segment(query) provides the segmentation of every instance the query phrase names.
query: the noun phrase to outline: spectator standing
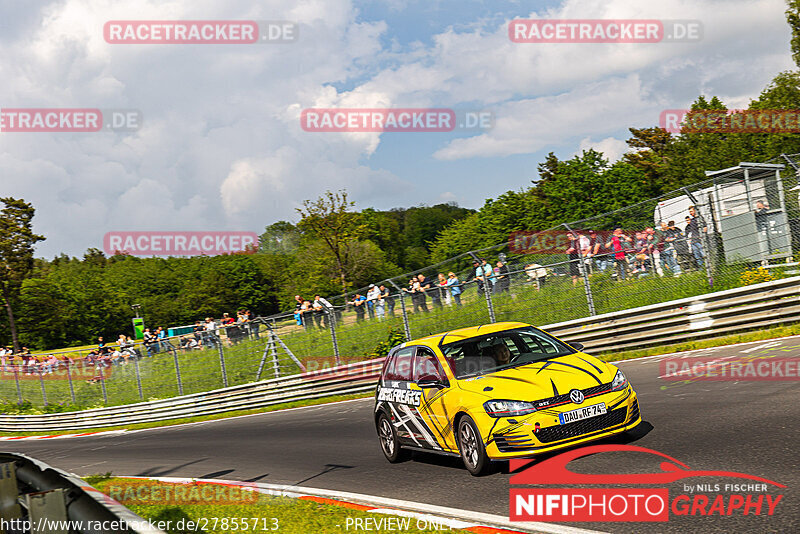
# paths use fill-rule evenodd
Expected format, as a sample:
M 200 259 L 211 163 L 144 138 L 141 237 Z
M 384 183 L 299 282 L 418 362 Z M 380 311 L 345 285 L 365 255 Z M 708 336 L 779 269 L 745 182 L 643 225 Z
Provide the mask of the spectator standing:
M 648 250 L 651 260 L 652 267 L 660 277 L 664 276 L 661 259 L 661 253 L 664 247 L 664 243 L 660 235 L 656 233 L 655 228 L 649 227 L 645 229 L 646 238 L 648 243 Z
M 500 294 L 498 293 L 508 292 L 510 288 L 510 277 L 509 270 L 506 264 L 502 261 L 498 261 L 496 265 L 498 270 L 495 285 L 495 293 Z
M 433 281 L 422 274 L 418 274 L 417 279 L 419 283 L 419 291 L 420 307 L 423 312 L 428 313 L 429 311 L 427 304 L 427 294 L 433 286 Z M 435 293 L 431 292 L 433 303 L 435 305 L 441 306 L 441 303 Z
M 212 347 L 218 342 L 217 329 L 217 323 L 211 317 L 207 317 L 205 323 L 204 328 L 206 336 L 206 347 Z
M 607 249 L 613 253 L 614 267 L 614 271 L 619 281 L 620 280 L 625 280 L 627 271 L 627 261 L 625 255 L 626 245 L 631 243 L 632 239 L 628 236 L 624 235 L 621 228 L 617 226 L 614 230 L 610 239 L 605 246 Z
M 146 350 L 147 357 L 151 357 L 156 350 L 156 346 L 157 340 L 156 336 L 151 333 L 149 328 L 145 328 L 143 335 L 143 344 Z
M 573 286 L 577 285 L 578 279 L 580 269 L 578 263 L 580 260 L 580 243 L 577 235 L 572 232 L 568 232 L 566 235 L 568 242 L 566 253 L 568 257 L 569 265 L 569 270 L 572 280 Z
M 462 291 L 460 282 L 456 275 L 452 272 L 448 272 L 448 277 L 446 283 L 447 287 L 449 287 L 452 298 L 455 302 L 457 306 L 461 306 L 461 300 L 460 296 Z
M 395 296 L 391 295 L 390 291 L 385 285 L 381 284 L 379 287 L 381 294 L 382 299 L 385 301 L 385 306 L 388 310 L 388 314 L 391 318 L 395 316 L 394 307 L 395 309 Z
M 484 282 L 485 280 L 487 290 L 492 294 L 493 290 L 496 278 L 492 267 L 490 263 L 484 258 L 481 261 L 481 266 L 483 270 Z
M 484 290 L 484 273 L 483 268 L 480 261 L 476 259 L 472 262 L 473 270 L 468 277 L 466 283 L 475 278 L 478 293 L 482 294 Z
M 382 294 L 379 289 L 377 297 L 374 301 L 374 307 L 375 315 L 379 320 L 383 320 L 385 316 L 385 302 L 383 298 Z
M 438 273 L 437 291 L 439 292 L 440 298 L 443 296 L 444 304 L 450 307 L 451 303 L 451 296 L 450 291 L 447 290 L 447 279 L 443 273 Z
M 660 229 L 657 234 L 662 245 L 661 256 L 662 265 L 671 272 L 673 276 L 677 276 L 681 274 L 681 270 L 677 262 L 676 257 L 675 242 L 680 233 L 674 226 L 674 221 L 665 222 L 661 220 L 660 225 Z
M 250 328 L 251 337 L 253 337 L 258 340 L 260 337 L 259 333 L 260 327 L 259 323 L 255 321 L 256 317 L 248 308 L 245 312 L 247 317 Z
M 702 241 L 707 233 L 707 225 L 703 217 L 696 210 L 695 206 L 689 206 L 689 218 L 685 232 L 690 244 L 692 254 L 698 267 L 701 268 L 704 266 L 704 260 L 703 245 Z
M 358 293 L 356 293 L 352 302 L 351 303 L 355 309 L 357 322 L 361 322 L 364 321 L 365 315 L 366 301 L 366 297 Z
M 599 272 L 603 272 L 605 269 L 605 257 L 601 254 L 603 253 L 601 239 L 598 238 L 596 231 L 590 229 L 588 239 L 588 246 L 584 255 L 585 263 L 591 272 L 595 266 Z
M 370 318 L 375 318 L 375 312 L 374 308 L 376 300 L 380 297 L 380 291 L 375 284 L 370 284 L 367 293 L 366 298 L 367 310 Z
M 334 312 L 334 308 L 332 304 L 326 299 L 317 294 L 315 297 L 314 303 L 315 309 L 319 306 L 320 311 L 321 309 L 323 323 L 325 328 L 329 327 L 331 323 L 331 317 Z

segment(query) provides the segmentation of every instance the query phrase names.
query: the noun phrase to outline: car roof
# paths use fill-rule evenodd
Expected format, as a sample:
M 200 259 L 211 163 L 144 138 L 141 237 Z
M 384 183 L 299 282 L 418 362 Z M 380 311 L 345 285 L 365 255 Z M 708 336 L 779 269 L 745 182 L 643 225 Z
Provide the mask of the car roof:
M 437 347 L 441 345 L 475 337 L 516 328 L 527 327 L 532 326 L 528 324 L 520 322 L 500 322 L 490 324 L 468 327 L 432 335 L 427 336 L 410 341 L 401 345 L 403 347 L 418 345 L 422 345 L 432 347 Z

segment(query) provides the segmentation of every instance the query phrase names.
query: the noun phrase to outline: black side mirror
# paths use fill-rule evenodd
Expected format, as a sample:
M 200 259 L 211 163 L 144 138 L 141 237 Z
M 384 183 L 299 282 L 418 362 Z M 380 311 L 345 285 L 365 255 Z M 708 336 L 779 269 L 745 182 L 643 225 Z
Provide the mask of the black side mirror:
M 442 389 L 446 387 L 446 386 L 442 381 L 435 377 L 431 376 L 424 376 L 415 383 L 421 388 L 424 389 L 434 388 L 438 389 Z
M 584 351 L 584 346 L 582 343 L 578 342 L 570 342 L 569 345 L 577 351 L 582 352 Z

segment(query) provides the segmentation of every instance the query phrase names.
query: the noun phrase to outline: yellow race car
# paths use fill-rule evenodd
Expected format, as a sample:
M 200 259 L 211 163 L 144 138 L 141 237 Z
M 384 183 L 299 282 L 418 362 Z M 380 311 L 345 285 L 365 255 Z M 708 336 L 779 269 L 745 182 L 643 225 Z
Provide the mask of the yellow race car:
M 462 457 L 468 472 L 479 475 L 488 470 L 491 461 L 528 457 L 599 439 L 630 430 L 641 422 L 637 396 L 621 371 L 614 366 L 581 352 L 582 346 L 576 343 L 570 345 L 528 324 L 507 322 L 460 329 L 415 340 L 395 347 L 386 358 L 377 389 L 374 418 L 382 450 L 389 462 L 399 462 L 412 449 Z

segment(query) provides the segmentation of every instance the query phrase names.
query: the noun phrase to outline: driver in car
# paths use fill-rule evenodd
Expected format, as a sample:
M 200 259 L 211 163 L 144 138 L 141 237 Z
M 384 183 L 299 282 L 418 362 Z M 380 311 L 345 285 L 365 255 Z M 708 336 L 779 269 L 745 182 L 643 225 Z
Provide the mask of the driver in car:
M 498 344 L 493 347 L 494 354 L 493 355 L 494 358 L 498 367 L 504 366 L 510 363 L 511 355 L 510 351 L 505 344 Z

